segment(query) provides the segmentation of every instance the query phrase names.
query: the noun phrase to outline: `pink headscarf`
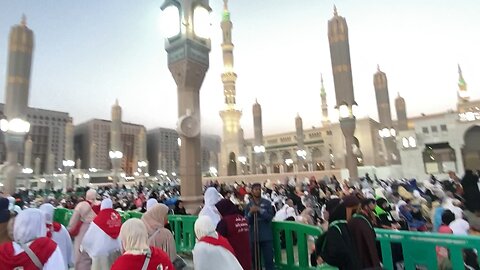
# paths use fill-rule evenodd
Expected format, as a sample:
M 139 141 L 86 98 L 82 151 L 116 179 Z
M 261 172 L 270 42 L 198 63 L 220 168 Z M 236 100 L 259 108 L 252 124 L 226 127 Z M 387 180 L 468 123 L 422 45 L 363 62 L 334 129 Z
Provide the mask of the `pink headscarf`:
M 160 248 L 164 251 L 169 255 L 171 261 L 175 260 L 177 255 L 176 250 L 175 242 L 172 234 L 169 230 L 164 228 L 168 220 L 167 217 L 169 209 L 165 204 L 160 203 L 155 205 L 150 209 L 142 216 L 142 220 L 147 228 L 148 236 L 149 237 L 148 242 L 150 246 L 154 246 Z

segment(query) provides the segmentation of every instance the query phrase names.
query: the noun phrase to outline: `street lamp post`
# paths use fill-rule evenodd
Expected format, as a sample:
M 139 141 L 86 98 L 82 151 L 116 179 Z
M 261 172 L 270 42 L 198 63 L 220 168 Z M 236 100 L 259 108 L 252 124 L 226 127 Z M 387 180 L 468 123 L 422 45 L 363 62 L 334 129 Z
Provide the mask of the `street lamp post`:
M 177 130 L 181 139 L 180 154 L 180 166 L 179 170 L 181 181 L 181 194 L 187 208 L 193 208 L 203 201 L 202 191 L 201 168 L 200 129 L 200 102 L 199 92 L 209 65 L 209 53 L 211 48 L 209 36 L 211 23 L 209 18 L 211 9 L 208 0 L 165 0 L 162 6 L 166 38 L 165 49 L 168 54 L 168 66 L 177 85 L 178 107 L 179 120 L 177 124 Z

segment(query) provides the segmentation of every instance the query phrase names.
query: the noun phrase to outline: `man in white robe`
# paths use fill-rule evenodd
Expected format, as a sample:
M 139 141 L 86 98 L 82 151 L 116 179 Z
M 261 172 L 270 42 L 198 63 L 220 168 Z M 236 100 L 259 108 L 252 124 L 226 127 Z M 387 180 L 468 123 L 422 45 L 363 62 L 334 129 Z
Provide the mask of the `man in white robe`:
M 205 192 L 204 197 L 204 205 L 202 209 L 199 214 L 199 216 L 208 216 L 212 222 L 214 227 L 216 227 L 221 218 L 220 214 L 216 208 L 215 204 L 221 200 L 223 198 L 221 194 L 213 187 L 209 187 Z
M 66 269 L 69 267 L 73 267 L 74 263 L 73 256 L 73 244 L 70 236 L 67 229 L 61 224 L 53 222 L 54 211 L 55 209 L 53 205 L 48 203 L 41 205 L 39 209 L 44 213 L 46 219 L 47 235 L 55 242 L 56 242 L 61 251 L 64 261 Z

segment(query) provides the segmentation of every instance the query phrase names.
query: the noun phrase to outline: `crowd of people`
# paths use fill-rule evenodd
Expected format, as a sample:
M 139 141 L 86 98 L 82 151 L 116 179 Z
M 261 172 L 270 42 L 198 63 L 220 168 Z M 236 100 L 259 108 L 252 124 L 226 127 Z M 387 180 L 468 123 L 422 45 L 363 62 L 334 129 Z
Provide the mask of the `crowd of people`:
M 177 253 L 174 236 L 168 222 L 168 215 L 198 215 L 194 228 L 197 241 L 193 250 L 194 269 L 268 269 L 274 269 L 273 239 L 278 236 L 285 248 L 285 235 L 273 236 L 272 221 L 291 221 L 321 227 L 324 232 L 318 239 L 310 239 L 310 261 L 312 266 L 328 264 L 341 269 L 382 269 L 382 257 L 374 228 L 444 233 L 461 235 L 480 234 L 480 206 L 479 175 L 468 170 L 461 180 L 451 171 L 448 180 L 440 181 L 433 176 L 427 181 L 419 182 L 415 180 L 380 180 L 367 175 L 354 185 L 346 181 L 339 181 L 334 177 L 322 179 L 299 179 L 291 178 L 275 182 L 269 180 L 261 184 L 236 183 L 232 185 L 210 182 L 205 186 L 204 203 L 189 214 L 179 199 L 180 191 L 179 186 L 166 186 L 146 187 L 141 185 L 128 189 L 124 186 L 113 188 L 106 187 L 66 193 L 51 191 L 22 191 L 11 197 L 0 193 L 0 265 L 6 269 L 111 269 L 118 270 L 183 269 L 187 264 Z M 439 269 L 452 269 L 448 248 L 439 246 L 436 250 Z M 75 209 L 67 227 L 54 221 L 55 208 Z M 464 269 L 480 269 L 475 250 L 464 249 Z M 397 269 L 402 269 L 403 253 L 401 244 L 391 244 L 393 261 Z M 122 224 L 120 211 L 129 210 L 143 212 L 142 218 L 131 218 Z M 293 244 L 298 239 L 293 235 Z

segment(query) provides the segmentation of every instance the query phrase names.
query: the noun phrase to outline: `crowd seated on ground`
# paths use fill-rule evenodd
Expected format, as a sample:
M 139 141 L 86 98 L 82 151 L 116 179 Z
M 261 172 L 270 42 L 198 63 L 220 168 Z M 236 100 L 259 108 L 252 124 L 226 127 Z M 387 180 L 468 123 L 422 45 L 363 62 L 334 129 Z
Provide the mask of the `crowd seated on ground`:
M 359 239 L 359 235 L 371 235 L 374 228 L 455 234 L 460 235 L 480 235 L 480 205 L 479 176 L 469 170 L 461 180 L 451 171 L 447 180 L 439 181 L 432 175 L 428 180 L 418 182 L 414 179 L 372 179 L 368 174 L 361 178 L 357 186 L 346 181 L 338 181 L 335 177 L 320 179 L 302 179 L 290 178 L 279 180 L 266 180 L 262 185 L 261 197 L 267 200 L 271 206 L 275 221 L 291 221 L 320 227 L 327 233 L 311 244 L 311 265 L 317 265 L 327 263 L 342 269 L 359 269 L 380 267 L 381 255 L 374 239 Z M 205 185 L 205 204 L 195 212 L 187 213 L 180 199 L 180 187 L 175 185 L 135 186 L 131 188 L 123 187 L 98 187 L 93 198 L 88 197 L 91 192 L 79 189 L 65 193 L 59 191 L 47 190 L 38 191 L 24 190 L 4 200 L 0 200 L 0 244 L 12 241 L 16 228 L 13 224 L 16 215 L 26 209 L 39 207 L 47 204 L 58 208 L 79 209 L 79 204 L 94 211 L 86 213 L 90 217 L 81 217 L 95 224 L 94 220 L 100 210 L 100 201 L 108 199 L 110 206 L 104 206 L 111 211 L 123 211 L 130 210 L 145 213 L 142 218 L 143 226 L 134 237 L 144 239 L 144 228 L 147 235 L 146 244 L 134 242 L 125 232 L 125 239 L 118 227 L 116 234 L 109 234 L 113 242 L 152 247 L 149 253 L 159 255 L 158 261 L 163 263 L 164 256 L 171 262 L 178 261 L 173 237 L 168 224 L 167 214 L 208 216 L 209 220 L 201 223 L 198 228 L 198 233 L 223 240 L 232 238 L 227 232 L 223 218 L 228 214 L 242 216 L 246 206 L 252 200 L 251 185 L 240 182 L 230 185 L 213 181 Z M 465 266 L 469 269 L 480 269 L 476 260 L 476 251 L 465 250 Z M 437 252 L 440 269 L 450 269 L 448 252 L 439 247 Z M 403 258 L 401 246 L 392 245 L 393 262 L 401 269 Z M 63 256 L 63 263 L 69 266 L 83 255 L 77 242 L 74 255 Z M 365 258 L 365 252 L 359 251 L 361 246 L 368 246 L 369 250 L 378 253 L 378 258 Z M 139 254 L 132 252 L 129 256 L 117 254 L 109 263 L 113 263 L 117 257 L 124 261 Z M 237 262 L 229 261 L 236 265 L 240 262 L 244 268 L 248 257 L 237 257 Z M 337 242 L 339 236 L 343 239 L 345 246 L 331 246 Z M 217 228 L 218 235 L 210 232 L 210 223 Z M 226 248 L 238 252 L 239 249 L 235 243 Z M 69 228 L 71 235 L 78 240 L 79 235 L 72 234 L 73 228 Z M 349 245 L 360 248 L 344 250 Z M 53 227 L 50 216 L 47 226 Z M 286 246 L 282 235 L 282 247 Z M 360 224 L 352 228 L 349 224 Z M 365 228 L 358 232 L 356 228 Z

